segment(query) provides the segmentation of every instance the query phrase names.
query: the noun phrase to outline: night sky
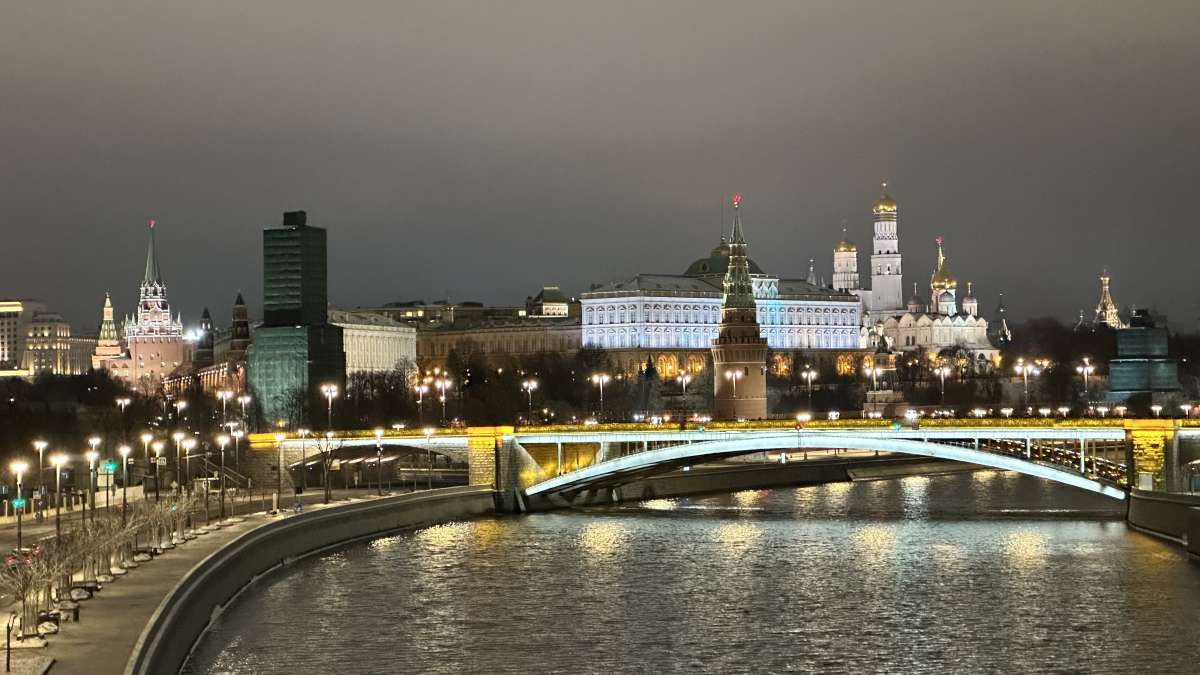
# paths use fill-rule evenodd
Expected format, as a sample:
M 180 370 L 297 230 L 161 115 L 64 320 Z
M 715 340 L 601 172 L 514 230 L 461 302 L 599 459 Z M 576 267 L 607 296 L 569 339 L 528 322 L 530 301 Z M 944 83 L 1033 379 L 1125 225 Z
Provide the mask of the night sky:
M 261 299 L 261 230 L 287 210 L 306 209 L 311 224 L 329 228 L 331 301 L 345 307 L 419 298 L 518 303 L 547 283 L 575 292 L 641 272 L 678 273 L 717 242 L 724 198 L 740 190 L 750 254 L 771 274 L 803 278 L 811 256 L 826 279 L 844 218 L 866 271 L 871 205 L 885 179 L 898 202 L 906 287 L 917 281 L 927 293 L 936 235 L 945 235 L 950 266 L 962 284 L 971 279 L 988 315 L 1002 289 L 1015 319 L 1051 315 L 1070 321 L 1080 307 L 1094 308 L 1101 266 L 1110 268 L 1117 303 L 1157 306 L 1178 330 L 1197 328 L 1197 197 L 1200 184 L 1200 4 L 1196 0 L 1136 2 L 642 2 L 172 2 L 41 2 L 8 2 L 0 22 L 0 224 L 7 254 L 0 268 L 0 297 L 38 297 L 71 319 L 76 332 L 94 331 L 105 289 L 112 290 L 119 315 L 131 311 L 143 265 L 147 219 L 158 219 L 160 257 L 173 306 L 191 326 L 207 304 L 222 325 L 239 287 L 258 316 Z

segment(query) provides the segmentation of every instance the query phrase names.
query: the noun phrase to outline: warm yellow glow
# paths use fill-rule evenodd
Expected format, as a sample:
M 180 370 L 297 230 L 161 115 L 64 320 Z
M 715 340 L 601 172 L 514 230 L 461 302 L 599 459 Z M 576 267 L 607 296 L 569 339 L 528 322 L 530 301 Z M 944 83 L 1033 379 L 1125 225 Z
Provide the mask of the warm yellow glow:
M 50 461 L 52 465 L 56 467 L 60 467 L 67 462 L 67 455 L 60 453 L 56 453 L 50 457 Z
M 641 502 L 640 506 L 647 509 L 659 511 L 669 511 L 678 509 L 678 504 L 676 500 L 670 499 L 652 499 Z
M 594 555 L 611 555 L 621 551 L 627 535 L 625 527 L 614 522 L 594 521 L 584 526 L 579 535 L 579 546 L 588 553 Z
M 761 537 L 761 531 L 756 524 L 744 522 L 733 522 L 721 525 L 714 530 L 714 539 L 721 547 L 723 552 L 740 557 L 756 545 Z
M 1007 536 L 1004 541 L 1004 553 L 1022 563 L 1036 563 L 1045 555 L 1046 542 L 1043 534 L 1033 531 L 1017 531 Z

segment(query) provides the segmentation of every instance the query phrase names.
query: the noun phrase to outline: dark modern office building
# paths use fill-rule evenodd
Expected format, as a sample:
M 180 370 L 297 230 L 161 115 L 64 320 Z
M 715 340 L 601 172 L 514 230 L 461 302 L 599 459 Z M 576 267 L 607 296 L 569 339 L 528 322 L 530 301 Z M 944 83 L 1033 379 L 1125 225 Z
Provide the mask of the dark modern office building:
M 307 225 L 305 211 L 285 212 L 282 227 L 265 229 L 263 236 L 264 277 L 264 324 L 256 330 L 247 357 L 247 383 L 259 402 L 267 424 L 280 420 L 292 426 L 324 422 L 323 416 L 305 414 L 319 409 L 320 387 L 324 384 L 336 384 L 344 392 L 345 360 L 341 328 L 328 324 L 326 230 Z
M 1109 365 L 1109 401 L 1148 406 L 1152 403 L 1166 402 L 1181 392 L 1177 361 L 1168 355 L 1168 334 L 1166 328 L 1158 325 L 1154 317 L 1144 310 L 1134 310 L 1129 326 L 1116 330 L 1117 344 L 1117 356 Z

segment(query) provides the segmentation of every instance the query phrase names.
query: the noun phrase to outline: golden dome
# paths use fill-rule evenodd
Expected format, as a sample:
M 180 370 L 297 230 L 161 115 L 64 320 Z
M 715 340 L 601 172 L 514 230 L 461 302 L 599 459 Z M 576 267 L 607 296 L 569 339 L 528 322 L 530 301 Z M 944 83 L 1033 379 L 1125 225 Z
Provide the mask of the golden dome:
M 890 214 L 895 214 L 898 210 L 896 201 L 887 193 L 887 184 L 885 181 L 882 185 L 882 192 L 879 198 L 875 203 L 872 210 L 875 215 Z
M 843 236 L 840 242 L 835 247 L 834 251 L 842 253 L 851 252 L 856 252 L 856 245 L 847 238 L 846 229 L 847 228 L 843 227 Z
M 942 248 L 943 240 L 941 236 L 936 239 L 937 245 L 937 267 L 931 278 L 931 287 L 935 292 L 956 288 L 957 282 L 954 276 L 950 272 Z

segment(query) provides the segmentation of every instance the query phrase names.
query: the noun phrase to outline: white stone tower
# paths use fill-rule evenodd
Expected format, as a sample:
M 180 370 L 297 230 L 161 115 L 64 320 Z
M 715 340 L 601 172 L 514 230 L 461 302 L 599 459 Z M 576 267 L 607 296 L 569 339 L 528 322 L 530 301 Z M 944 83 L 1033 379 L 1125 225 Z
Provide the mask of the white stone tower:
M 901 259 L 898 246 L 897 218 L 898 212 L 897 204 L 888 193 L 886 181 L 882 186 L 882 194 L 873 206 L 874 226 L 873 251 L 871 261 L 872 287 L 870 309 L 873 313 L 903 312 L 904 304 Z
M 843 228 L 843 236 L 840 242 L 836 245 L 833 255 L 833 286 L 835 290 L 844 291 L 859 290 L 859 278 L 857 260 L 857 250 L 855 244 L 848 239 L 845 226 Z

